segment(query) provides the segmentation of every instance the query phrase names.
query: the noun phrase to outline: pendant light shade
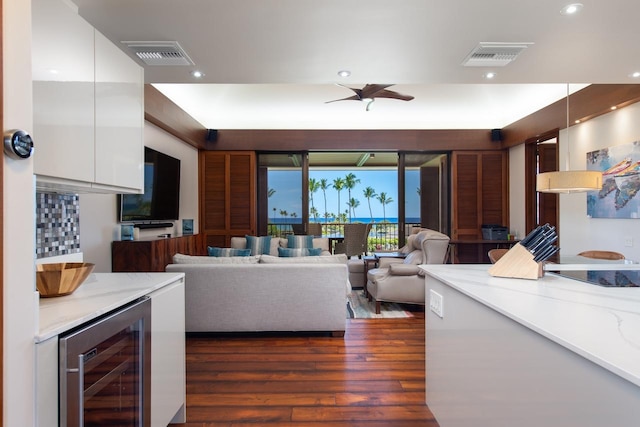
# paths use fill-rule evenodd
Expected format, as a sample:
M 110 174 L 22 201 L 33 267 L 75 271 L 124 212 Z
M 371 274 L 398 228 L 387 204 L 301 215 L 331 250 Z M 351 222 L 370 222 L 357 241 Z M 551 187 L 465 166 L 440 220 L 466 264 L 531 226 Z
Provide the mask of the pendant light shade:
M 538 192 L 553 193 L 569 193 L 591 191 L 599 191 L 602 187 L 602 176 L 601 172 L 584 170 L 576 171 L 557 171 L 541 173 L 536 176 L 536 189 Z
M 570 146 L 569 135 L 570 131 L 569 122 L 569 84 L 567 84 L 566 110 L 567 130 L 567 146 L 566 171 L 555 171 L 539 173 L 536 178 L 536 191 L 546 193 L 573 193 L 591 191 L 599 191 L 602 187 L 602 173 L 598 171 L 582 170 L 570 171 Z

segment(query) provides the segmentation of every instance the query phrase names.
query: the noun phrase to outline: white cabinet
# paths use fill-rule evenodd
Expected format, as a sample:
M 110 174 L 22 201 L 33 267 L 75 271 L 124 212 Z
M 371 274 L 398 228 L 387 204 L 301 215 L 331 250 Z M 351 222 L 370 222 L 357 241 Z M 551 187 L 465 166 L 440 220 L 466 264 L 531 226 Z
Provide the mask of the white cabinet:
M 38 427 L 58 427 L 58 335 L 35 345 L 36 353 L 35 359 L 36 365 L 36 387 L 35 406 L 34 411 L 36 415 L 36 421 L 35 425 Z
M 68 3 L 61 0 L 32 0 L 32 52 L 34 128 L 34 167 L 37 188 L 45 190 L 87 192 L 140 193 L 143 188 L 143 129 L 144 119 L 143 90 L 143 69 L 77 14 Z
M 170 423 L 186 423 L 185 412 L 186 393 L 185 328 L 185 309 L 184 280 L 165 287 L 151 294 L 152 311 L 151 392 L 151 426 L 165 426 Z
M 143 138 L 144 107 L 143 102 L 143 69 L 133 61 L 121 50 L 115 46 L 103 35 L 96 31 L 95 36 L 95 177 L 96 185 L 111 185 L 134 189 L 143 187 L 143 173 L 142 164 L 144 159 Z

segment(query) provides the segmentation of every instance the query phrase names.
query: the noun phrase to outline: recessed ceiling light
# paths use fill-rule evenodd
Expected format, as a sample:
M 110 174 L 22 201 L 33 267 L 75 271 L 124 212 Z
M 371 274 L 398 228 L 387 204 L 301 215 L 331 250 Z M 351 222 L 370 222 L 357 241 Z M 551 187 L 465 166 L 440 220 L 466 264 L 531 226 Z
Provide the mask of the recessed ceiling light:
M 350 76 L 351 74 L 352 73 L 348 70 L 339 70 L 337 74 L 341 77 L 345 78 Z
M 617 108 L 617 106 L 613 106 L 609 108 L 612 110 L 616 110 Z
M 631 73 L 629 76 L 633 78 L 640 78 L 640 71 L 636 71 L 636 72 Z
M 576 121 L 575 119 L 575 124 L 578 124 L 582 122 L 580 121 L 582 120 L 578 119 Z
M 561 14 L 566 15 L 573 15 L 579 12 L 583 7 L 584 6 L 580 3 L 573 3 L 567 5 L 561 9 Z
M 205 74 L 203 72 L 196 70 L 195 70 L 191 72 L 191 75 L 196 78 L 202 78 Z
M 484 74 L 484 78 L 489 80 L 494 79 L 497 75 L 497 73 L 493 72 L 488 72 Z

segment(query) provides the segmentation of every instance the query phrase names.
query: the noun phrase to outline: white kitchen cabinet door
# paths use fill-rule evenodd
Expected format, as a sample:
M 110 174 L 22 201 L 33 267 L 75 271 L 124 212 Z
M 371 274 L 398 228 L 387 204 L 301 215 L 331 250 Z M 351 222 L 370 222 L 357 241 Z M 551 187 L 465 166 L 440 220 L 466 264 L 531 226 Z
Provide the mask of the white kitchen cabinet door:
M 95 143 L 96 147 L 95 176 L 95 187 L 101 185 L 122 187 L 124 192 L 140 192 L 143 188 L 144 183 L 142 163 L 144 159 L 143 146 L 144 103 L 143 98 L 144 83 L 143 68 L 96 30 L 95 35 Z
M 151 331 L 152 337 L 151 354 L 151 426 L 165 426 L 170 423 L 185 423 L 186 385 L 185 336 L 185 297 L 184 293 L 185 285 L 183 279 L 178 282 L 167 286 L 151 294 L 152 312 Z
M 86 183 L 93 182 L 94 175 L 94 29 L 66 4 L 60 1 L 42 0 L 32 0 L 32 35 L 33 108 L 34 172 L 40 176 L 61 178 Z
M 59 393 L 58 378 L 59 365 L 58 362 L 58 335 L 45 341 L 37 343 L 35 347 L 36 354 L 35 358 L 36 366 L 36 391 L 34 406 L 34 411 L 36 415 L 36 427 L 58 427 L 58 391 Z

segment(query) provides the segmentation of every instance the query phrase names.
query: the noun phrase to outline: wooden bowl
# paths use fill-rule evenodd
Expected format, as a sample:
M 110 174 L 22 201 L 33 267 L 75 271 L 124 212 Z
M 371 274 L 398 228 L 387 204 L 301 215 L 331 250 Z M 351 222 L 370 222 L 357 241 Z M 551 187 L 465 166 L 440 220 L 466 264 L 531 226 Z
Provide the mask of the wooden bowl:
M 40 264 L 36 265 L 36 285 L 41 297 L 57 297 L 71 294 L 83 283 L 93 270 L 95 265 L 91 263 L 66 262 L 62 263 Z

